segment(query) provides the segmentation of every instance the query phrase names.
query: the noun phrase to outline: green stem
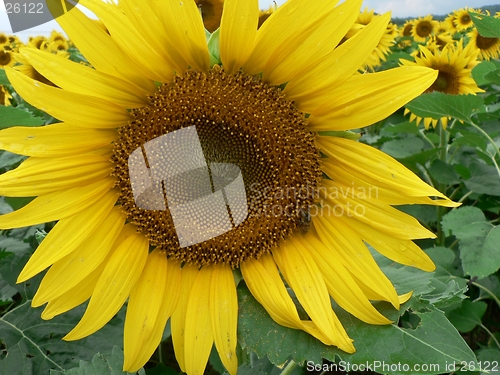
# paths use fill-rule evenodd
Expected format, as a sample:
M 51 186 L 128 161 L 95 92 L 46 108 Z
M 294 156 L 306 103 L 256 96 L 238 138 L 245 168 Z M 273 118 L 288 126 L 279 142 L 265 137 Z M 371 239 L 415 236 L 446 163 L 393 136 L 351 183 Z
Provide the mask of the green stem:
M 297 366 L 297 364 L 292 360 L 289 361 L 289 362 L 283 370 L 281 374 L 282 375 L 290 375 L 292 372 Z
M 471 284 L 476 287 L 486 292 L 497 304 L 500 308 L 500 299 L 491 291 L 487 288 L 480 284 L 476 282 L 472 282 Z
M 439 159 L 447 164 L 447 160 L 448 142 L 447 133 L 443 126 L 442 122 L 440 120 L 440 137 L 439 148 L 440 148 L 439 155 Z M 442 230 L 441 224 L 442 218 L 446 212 L 446 207 L 437 206 L 437 237 L 436 244 L 439 246 L 444 246 L 445 241 L 445 237 Z M 438 190 L 445 195 L 446 191 L 446 184 L 440 183 Z
M 500 344 L 496 338 L 493 334 L 487 327 L 482 324 L 480 326 L 487 332 L 496 344 L 500 350 Z
M 435 148 L 436 147 L 432 141 L 427 137 L 423 129 L 420 129 L 419 132 L 420 134 L 424 139 L 426 141 L 433 147 L 431 148 Z
M 158 347 L 159 359 L 159 363 L 163 363 L 163 358 L 162 347 L 162 343 L 161 341 Z
M 494 141 L 489 135 L 488 133 L 484 131 L 481 127 L 471 121 L 471 122 L 468 123 L 471 125 L 484 135 L 489 141 L 495 150 L 495 155 L 490 155 L 491 158 L 494 164 L 496 169 L 499 176 L 500 178 L 500 169 L 498 164 L 495 159 L 496 155 L 500 155 L 500 150 L 499 148 Z

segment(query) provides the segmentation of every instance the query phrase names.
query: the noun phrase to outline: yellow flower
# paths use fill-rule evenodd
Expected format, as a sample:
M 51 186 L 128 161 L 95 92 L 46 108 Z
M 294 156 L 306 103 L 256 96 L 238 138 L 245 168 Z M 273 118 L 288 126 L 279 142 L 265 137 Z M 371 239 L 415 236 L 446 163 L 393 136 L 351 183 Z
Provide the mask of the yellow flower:
M 467 35 L 469 39 L 469 44 L 476 49 L 479 50 L 479 55 L 478 57 L 482 60 L 498 59 L 500 55 L 500 39 L 498 38 L 485 37 L 480 35 L 476 29 L 471 30 Z
M 0 178 L 0 195 L 37 197 L 25 207 L 0 217 L 0 228 L 7 229 L 58 220 L 19 275 L 21 283 L 49 267 L 32 302 L 34 307 L 48 303 L 41 316 L 47 320 L 90 299 L 84 317 L 64 339 L 76 340 L 96 332 L 110 320 L 128 298 L 124 338 L 125 371 L 135 371 L 146 363 L 161 340 L 166 322 L 170 318 L 175 353 L 181 369 L 191 375 L 203 374 L 213 343 L 230 375 L 237 372 L 236 338 L 238 310 L 233 268 L 239 268 L 250 291 L 278 324 L 308 332 L 322 342 L 352 353 L 355 347 L 331 307 L 330 296 L 344 309 L 368 324 L 390 324 L 369 302 L 383 299 L 398 308 L 410 295 L 400 296 L 376 264 L 365 243 L 399 263 L 432 271 L 435 265 L 411 240 L 436 237 L 415 220 L 392 206 L 403 204 L 426 204 L 457 206 L 386 154 L 353 140 L 317 134 L 322 131 L 342 131 L 363 127 L 383 119 L 428 88 L 438 73 L 426 67 L 402 67 L 378 73 L 359 75 L 356 71 L 374 50 L 388 27 L 389 13 L 376 18 L 342 45 L 337 45 L 358 17 L 361 0 L 348 0 L 335 7 L 331 1 L 289 0 L 258 29 L 258 0 L 226 0 L 221 21 L 218 56 L 210 56 L 199 8 L 191 1 L 120 0 L 120 6 L 98 0 L 79 1 L 103 22 L 109 34 L 77 8 L 56 19 L 93 68 L 32 48 L 21 48 L 20 53 L 38 72 L 59 87 L 45 85 L 9 67 L 5 70 L 14 88 L 26 101 L 62 122 L 38 128 L 11 127 L 0 132 L 0 148 L 30 157 Z M 283 282 L 292 288 L 311 320 L 301 320 Z M 217 196 L 201 209 L 192 201 Z M 187 164 L 196 176 L 181 174 Z
M 472 8 L 465 7 L 458 10 L 454 12 L 454 16 L 455 16 L 453 21 L 457 31 L 464 31 L 474 26 L 472 19 L 469 14 L 469 11 L 473 12 L 477 12 L 478 11 Z
M 411 31 L 413 37 L 415 41 L 421 43 L 425 43 L 428 38 L 435 33 L 439 25 L 438 21 L 432 19 L 432 15 L 428 15 L 424 17 L 420 17 L 414 21 L 414 26 Z
M 3 68 L 12 66 L 15 62 L 13 54 L 11 51 L 4 47 L 5 48 L 0 48 L 0 69 Z
M 463 39 L 455 45 L 448 44 L 441 50 L 437 48 L 430 50 L 424 46 L 420 46 L 419 54 L 414 56 L 415 61 L 401 60 L 402 66 L 419 66 L 428 67 L 434 69 L 439 73 L 434 83 L 425 91 L 427 93 L 437 91 L 452 95 L 465 94 L 474 94 L 484 91 L 478 87 L 471 74 L 472 68 L 478 64 L 477 58 L 479 51 L 470 44 L 463 48 Z M 427 130 L 431 124 L 435 128 L 438 120 L 430 118 L 424 118 L 424 124 Z M 412 113 L 410 117 L 410 121 L 416 120 L 417 125 L 423 120 L 421 118 Z M 449 120 L 445 117 L 440 119 L 445 129 Z M 405 114 L 410 112 L 406 109 Z

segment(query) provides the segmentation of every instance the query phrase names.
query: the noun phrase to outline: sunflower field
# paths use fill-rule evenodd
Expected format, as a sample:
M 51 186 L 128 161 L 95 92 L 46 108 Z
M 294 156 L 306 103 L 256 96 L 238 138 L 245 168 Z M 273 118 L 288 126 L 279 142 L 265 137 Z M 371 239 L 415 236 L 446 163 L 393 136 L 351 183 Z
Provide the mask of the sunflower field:
M 61 0 L 64 9 L 56 20 L 65 32 L 23 39 L 0 32 L 0 375 L 223 374 L 233 375 L 370 374 L 500 374 L 500 13 L 468 8 L 455 10 L 441 22 L 429 15 L 394 24 L 389 15 L 362 8 L 362 1 L 288 0 L 284 5 L 260 11 L 257 0 L 121 0 L 117 2 L 81 0 L 76 8 Z M 60 1 L 48 0 L 52 14 Z

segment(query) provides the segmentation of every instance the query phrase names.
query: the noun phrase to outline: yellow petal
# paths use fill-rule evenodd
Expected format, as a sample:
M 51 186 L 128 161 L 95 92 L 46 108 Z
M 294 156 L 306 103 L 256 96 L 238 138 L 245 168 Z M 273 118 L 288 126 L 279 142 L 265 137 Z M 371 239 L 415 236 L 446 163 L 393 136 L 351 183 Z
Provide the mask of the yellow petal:
M 308 120 L 308 129 L 313 131 L 336 130 L 349 130 L 368 126 L 385 118 L 419 95 L 437 79 L 437 71 L 426 67 L 400 67 L 381 72 L 357 75 L 351 77 L 341 85 L 333 90 L 328 101 L 324 103 L 312 112 Z
M 422 196 L 422 194 L 429 196 L 434 196 L 449 200 L 444 195 L 421 180 L 411 171 L 391 157 L 384 153 L 370 146 L 343 138 L 318 136 L 316 142 L 320 149 L 330 158 L 345 169 L 350 171 L 357 176 L 361 176 L 362 179 L 373 181 L 373 186 L 379 186 L 379 185 L 393 189 L 398 189 L 408 195 L 413 195 Z
M 236 352 L 237 338 L 238 308 L 238 303 L 236 291 L 236 287 L 231 267 L 228 265 L 214 265 L 212 278 L 210 288 L 210 307 L 211 319 L 214 341 L 221 360 L 229 374 L 236 375 L 238 368 L 238 360 Z
M 382 16 L 377 17 L 367 26 L 336 48 L 316 65 L 310 69 L 297 76 L 289 82 L 285 88 L 284 93 L 289 100 L 295 101 L 299 109 L 309 113 L 315 109 L 329 98 L 336 87 L 353 75 L 366 60 L 378 44 L 383 34 L 390 19 L 390 14 L 386 14 Z
M 331 254 L 323 243 L 318 239 L 314 233 L 310 232 L 304 236 L 302 241 L 310 246 L 303 246 L 302 251 L 310 253 L 322 274 L 330 294 L 338 305 L 359 319 L 369 324 L 389 324 L 392 322 L 379 313 L 371 304 L 345 267 L 335 259 L 330 256 Z
M 314 220 L 314 226 L 317 231 L 322 242 L 326 244 L 332 257 L 343 264 L 348 270 L 357 275 L 362 282 L 366 284 L 380 295 L 384 296 L 384 300 L 390 301 L 396 308 L 400 308 L 397 295 L 393 285 L 389 280 L 382 272 L 370 253 L 366 246 L 358 235 L 339 218 L 333 219 L 321 216 L 316 216 Z
M 199 271 L 196 266 L 187 264 L 181 269 L 181 281 L 179 301 L 171 317 L 171 328 L 173 344 L 175 352 L 176 359 L 182 371 L 186 372 L 185 360 L 186 356 L 185 351 L 185 336 L 186 318 L 187 306 L 189 301 L 189 297 L 196 278 Z
M 96 70 L 115 76 L 132 83 L 150 93 L 153 93 L 156 89 L 154 82 L 144 76 L 139 68 L 113 40 L 111 36 L 99 26 L 96 22 L 85 15 L 75 6 L 71 11 L 55 19 L 63 29 L 73 43 L 77 46 L 80 51 Z
M 184 342 L 186 374 L 194 375 L 203 375 L 210 353 L 214 340 L 212 329 L 211 313 L 210 308 L 210 289 L 213 271 L 213 267 L 208 266 L 203 268 L 199 271 L 190 293 L 186 311 L 185 329 L 184 336 L 185 344 Z
M 235 73 L 240 67 L 244 65 L 253 50 L 257 33 L 259 9 L 258 4 L 258 0 L 248 0 L 244 1 L 232 0 L 225 0 L 224 5 L 220 29 L 220 57 L 225 69 L 228 73 Z
M 170 38 L 170 40 L 175 41 L 174 46 L 190 67 L 198 70 L 205 71 L 209 69 L 209 56 L 204 27 L 200 11 L 194 1 L 161 1 L 158 5 L 165 32 Z
M 98 17 L 105 25 L 116 44 L 124 51 L 131 60 L 135 62 L 145 76 L 153 80 L 161 82 L 171 81 L 174 75 L 174 68 L 170 66 L 169 61 L 158 54 L 156 50 L 149 45 L 147 40 L 143 38 L 142 34 L 122 11 L 121 9 L 113 4 L 106 3 L 99 0 L 81 0 L 80 4 L 86 7 L 98 16 Z
M 123 227 L 125 219 L 125 216 L 118 207 L 113 209 L 110 213 L 86 241 L 75 250 L 61 259 L 54 263 L 43 278 L 39 288 L 33 299 L 32 304 L 35 307 L 39 306 L 48 301 L 58 297 L 78 284 L 102 263 L 106 259 Z
M 331 194 L 322 202 L 321 213 L 324 216 L 335 218 L 340 216 L 354 219 L 369 225 L 381 232 L 402 239 L 407 240 L 425 238 L 435 238 L 435 234 L 425 228 L 412 216 L 402 212 L 391 206 L 371 199 L 358 199 L 353 190 L 349 190 L 350 187 L 337 183 L 337 187 L 341 192 L 336 194 Z
M 116 139 L 117 135 L 116 130 L 107 129 L 107 130 L 88 129 L 63 123 L 58 123 L 39 127 L 12 127 L 0 131 L 0 149 L 23 155 L 41 157 L 51 157 L 68 156 L 80 154 L 107 146 Z
M 40 224 L 65 218 L 73 215 L 90 206 L 99 200 L 111 189 L 115 182 L 114 178 L 107 178 L 83 187 L 73 188 L 63 191 L 58 191 L 40 196 L 36 198 L 28 204 L 16 211 L 0 216 L 0 229 L 9 229 Z
M 181 271 L 180 264 L 174 260 L 170 259 L 167 266 L 168 269 L 166 281 L 165 279 L 166 286 L 163 303 L 162 303 L 158 318 L 155 325 L 152 329 L 153 332 L 160 332 L 162 335 L 165 328 L 165 324 L 177 305 L 180 289 L 179 287 L 181 283 Z M 152 335 L 141 350 L 138 356 L 135 365 L 131 368 L 141 367 L 151 358 L 151 352 L 147 351 L 146 348 L 151 348 L 156 349 L 152 342 L 159 339 Z
M 72 252 L 80 246 L 89 237 L 93 235 L 94 230 L 100 226 L 104 219 L 108 216 L 118 197 L 118 192 L 112 189 L 100 200 L 86 209 L 70 217 L 60 220 L 48 234 L 26 264 L 19 276 L 17 282 L 23 282 L 39 273 L 49 266 Z
M 131 292 L 128 304 L 125 322 L 124 333 L 124 355 L 125 359 L 123 367 L 127 372 L 136 372 L 143 366 L 143 356 L 149 358 L 157 347 L 161 340 L 165 324 L 169 316 L 159 316 L 163 305 L 170 301 L 165 301 L 165 293 L 168 267 L 166 253 L 156 248 L 148 257 L 140 278 Z M 159 329 L 155 329 L 158 325 L 160 318 L 162 321 Z
M 320 331 L 332 339 L 336 346 L 345 351 L 351 353 L 355 351 L 354 347 L 347 334 L 333 311 L 327 287 L 319 269 L 314 260 L 306 250 L 304 245 L 297 238 L 292 236 L 285 241 L 280 248 L 273 250 L 273 256 L 277 264 L 288 284 L 293 290 L 302 306 Z
M 331 162 L 324 157 L 321 161 L 321 168 L 328 176 L 332 176 L 335 181 L 326 179 L 322 180 L 322 189 L 326 195 L 339 194 L 338 182 L 348 186 L 349 190 L 346 194 L 355 194 L 357 196 L 376 201 L 390 205 L 417 204 L 424 204 L 451 207 L 456 207 L 460 205 L 449 200 L 432 200 L 423 193 L 416 191 L 413 192 L 414 195 L 408 195 L 407 192 L 386 186 L 374 186 L 368 178 L 364 180 L 355 175 L 352 171 L 345 169 L 338 165 Z
M 305 0 L 289 0 L 277 9 L 262 25 L 257 34 L 254 51 L 244 65 L 243 70 L 250 74 L 256 74 L 262 72 L 268 61 L 277 49 L 286 47 L 291 50 L 297 48 L 318 25 L 318 21 L 322 19 L 333 10 L 338 1 L 334 0 L 322 0 L 313 2 Z
M 24 197 L 37 196 L 53 192 L 59 190 L 88 185 L 99 180 L 103 179 L 113 171 L 113 164 L 106 158 L 102 156 L 89 154 L 76 157 L 60 158 L 49 160 L 45 158 L 30 158 L 25 161 L 17 168 L 1 175 L 0 178 L 0 195 L 16 197 Z
M 183 58 L 174 47 L 176 41 L 170 39 L 161 22 L 158 9 L 156 2 L 144 1 L 138 3 L 132 0 L 121 0 L 120 6 L 130 20 L 145 38 L 148 42 L 150 46 L 160 54 L 162 58 L 166 60 L 168 65 L 178 72 L 183 72 L 188 69 L 188 65 Z
M 33 48 L 21 48 L 20 53 L 27 58 L 28 62 L 41 74 L 56 85 L 65 90 L 85 95 L 93 96 L 110 101 L 125 108 L 133 108 L 143 106 L 148 104 L 147 96 L 148 92 L 129 82 L 108 74 L 96 70 L 81 64 L 76 63 L 51 53 L 46 52 Z
M 65 340 L 76 340 L 88 336 L 103 327 L 119 310 L 130 294 L 130 292 L 138 280 L 144 267 L 148 254 L 149 242 L 142 234 L 136 234 L 127 238 L 114 252 L 111 256 L 102 274 L 97 283 L 84 315 L 76 327 L 63 338 Z
M 48 113 L 59 120 L 76 124 L 80 126 L 92 128 L 116 128 L 127 124 L 130 118 L 130 114 L 123 108 L 111 102 L 92 96 L 79 94 L 53 87 L 34 80 L 15 70 L 10 68 L 5 68 L 9 80 L 19 94 L 30 104 Z
M 50 300 L 41 314 L 41 318 L 45 320 L 49 320 L 56 316 L 68 311 L 80 305 L 90 298 L 105 265 L 104 261 L 100 266 L 93 271 L 79 283 L 60 296 Z
M 282 45 L 275 51 L 266 64 L 264 71 L 263 80 L 268 83 L 276 85 L 289 81 L 299 74 L 305 73 L 320 62 L 323 57 L 332 52 L 332 51 L 345 35 L 359 15 L 362 0 L 354 0 L 345 2 L 339 5 L 322 20 L 317 28 L 310 32 L 306 32 L 307 37 L 301 45 L 291 47 L 287 44 Z
M 416 244 L 409 240 L 403 240 L 379 231 L 375 228 L 359 222 L 352 225 L 356 228 L 361 237 L 381 254 L 396 262 L 409 266 L 416 267 L 425 271 L 431 272 L 435 270 L 435 266 L 433 262 L 426 253 L 419 248 Z
M 314 323 L 310 321 L 301 321 L 293 301 L 288 293 L 282 280 L 272 256 L 266 253 L 257 260 L 251 259 L 245 261 L 241 266 L 241 270 L 246 284 L 254 297 L 266 310 L 274 321 L 283 326 L 303 330 L 327 345 L 332 345 L 336 344 L 331 337 L 327 337 L 322 331 L 318 329 Z

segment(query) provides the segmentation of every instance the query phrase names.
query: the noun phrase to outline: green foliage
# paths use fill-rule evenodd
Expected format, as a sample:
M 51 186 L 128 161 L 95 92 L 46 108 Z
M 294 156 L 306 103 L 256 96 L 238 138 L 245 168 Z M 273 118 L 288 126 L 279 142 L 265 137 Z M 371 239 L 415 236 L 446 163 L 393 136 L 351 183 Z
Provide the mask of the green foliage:
M 0 129 L 1 129 L 13 126 L 39 126 L 44 124 L 43 120 L 39 118 L 34 116 L 30 113 L 17 107 L 4 106 L 0 106 Z
M 0 85 L 7 85 L 11 83 L 9 81 L 4 70 L 2 69 L 0 69 Z
M 473 12 L 469 12 L 469 13 L 480 35 L 484 37 L 495 38 L 500 38 L 500 20 L 493 17 L 494 16 L 489 16 Z

